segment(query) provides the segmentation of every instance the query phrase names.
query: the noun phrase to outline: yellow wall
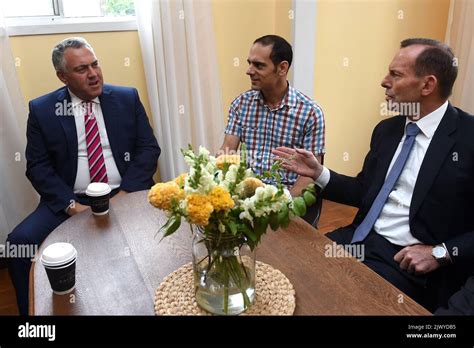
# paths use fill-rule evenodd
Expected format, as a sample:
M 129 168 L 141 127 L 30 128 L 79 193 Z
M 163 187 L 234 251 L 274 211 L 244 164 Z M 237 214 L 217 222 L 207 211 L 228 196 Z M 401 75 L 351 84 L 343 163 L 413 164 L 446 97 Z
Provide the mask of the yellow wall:
M 325 162 L 330 168 L 343 173 L 353 175 L 359 171 L 369 147 L 370 136 L 374 127 L 382 118 L 380 114 L 380 105 L 384 100 L 384 89 L 379 85 L 386 73 L 388 65 L 398 49 L 400 40 L 410 37 L 428 37 L 444 41 L 449 9 L 449 0 L 408 0 L 404 1 L 390 0 L 341 1 L 319 0 L 317 6 L 317 26 L 315 72 L 315 98 L 323 107 L 326 118 L 326 150 Z M 347 58 L 348 66 L 344 66 L 344 58 Z
M 51 51 L 54 46 L 63 39 L 72 36 L 82 36 L 93 46 L 97 57 L 102 67 L 105 83 L 128 86 L 137 88 L 141 99 L 149 116 L 151 116 L 149 106 L 138 34 L 135 30 L 127 32 L 85 33 L 10 37 L 20 83 L 26 102 L 63 86 L 61 82 L 56 76 L 51 60 Z
M 248 52 L 254 40 L 261 36 L 268 34 L 277 34 L 292 42 L 292 23 L 288 13 L 291 9 L 292 0 L 212 0 L 214 23 L 219 69 L 224 116 L 227 121 L 227 113 L 230 103 L 236 96 L 250 88 L 249 78 L 246 74 Z

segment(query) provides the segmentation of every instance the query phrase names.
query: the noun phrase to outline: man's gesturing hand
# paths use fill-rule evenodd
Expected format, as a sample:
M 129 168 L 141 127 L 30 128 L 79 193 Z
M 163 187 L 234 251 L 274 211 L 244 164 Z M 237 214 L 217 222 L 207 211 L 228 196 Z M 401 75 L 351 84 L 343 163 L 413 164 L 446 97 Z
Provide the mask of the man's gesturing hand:
M 282 167 L 288 170 L 296 173 L 303 176 L 309 177 L 315 180 L 319 177 L 323 169 L 323 167 L 318 161 L 312 152 L 302 149 L 293 149 L 286 147 L 279 147 L 271 151 L 273 155 L 277 156 L 277 159 L 282 159 Z

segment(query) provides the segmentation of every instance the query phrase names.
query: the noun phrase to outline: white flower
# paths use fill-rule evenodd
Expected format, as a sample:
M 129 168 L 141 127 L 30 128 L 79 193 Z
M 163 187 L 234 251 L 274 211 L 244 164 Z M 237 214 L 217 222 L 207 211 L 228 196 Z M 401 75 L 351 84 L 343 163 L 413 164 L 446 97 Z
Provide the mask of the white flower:
M 184 188 L 186 194 L 195 193 L 206 194 L 210 192 L 217 184 L 215 183 L 214 178 L 213 172 L 208 171 L 205 166 L 201 165 L 201 175 L 199 180 L 198 187 L 196 188 L 191 187 L 189 181 L 196 176 L 196 171 L 194 167 L 190 168 L 189 174 L 186 178 Z
M 269 199 L 273 197 L 277 192 L 278 190 L 275 186 L 269 185 L 265 185 L 264 187 L 265 199 Z
M 205 167 L 205 170 L 210 173 L 214 173 L 216 171 L 216 167 L 214 162 L 213 164 L 211 161 L 207 163 Z
M 256 217 L 267 216 L 275 212 L 279 212 L 288 202 L 291 202 L 291 196 L 286 192 L 282 195 L 277 197 L 278 189 L 271 185 L 264 185 L 266 186 L 257 188 L 253 196 L 239 201 L 240 205 L 244 210 L 239 216 L 240 219 L 246 219 L 252 222 L 254 216 Z
M 228 189 L 229 189 L 230 185 L 234 183 L 236 180 L 237 176 L 238 166 L 234 164 L 231 164 L 225 176 L 223 181 L 221 181 L 222 186 L 223 186 Z
M 241 206 L 245 209 L 239 215 L 239 217 L 241 220 L 245 219 L 253 223 L 253 217 L 250 213 L 250 209 L 252 208 L 247 205 L 244 204 Z
M 270 199 L 276 194 L 278 190 L 275 186 L 270 185 L 266 185 L 263 187 L 259 187 L 256 189 L 254 197 L 259 201 L 263 201 L 269 199 Z
M 186 155 L 184 157 L 185 162 L 192 168 L 194 164 L 195 161 L 193 157 Z
M 199 193 L 203 194 L 207 194 L 208 193 L 217 185 L 214 180 L 214 175 L 209 172 L 208 172 L 206 168 L 202 167 L 201 172 L 201 176 L 198 189 Z
M 204 155 L 205 158 L 209 158 L 210 153 L 205 147 L 201 146 L 199 148 L 199 155 Z

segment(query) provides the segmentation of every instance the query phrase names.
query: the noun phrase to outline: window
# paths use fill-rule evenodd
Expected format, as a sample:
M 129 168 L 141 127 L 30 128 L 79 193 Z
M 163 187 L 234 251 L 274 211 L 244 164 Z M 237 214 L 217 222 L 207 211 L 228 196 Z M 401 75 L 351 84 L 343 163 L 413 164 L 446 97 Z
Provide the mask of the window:
M 136 30 L 134 0 L 83 0 L 79 1 L 75 0 L 3 0 L 3 11 L 9 35 L 29 35 L 74 32 L 111 31 L 120 30 Z
M 56 13 L 54 13 L 53 1 L 49 0 L 35 0 L 37 1 L 21 0 L 11 1 L 5 0 L 3 3 L 4 16 L 7 17 L 37 16 L 52 16 Z

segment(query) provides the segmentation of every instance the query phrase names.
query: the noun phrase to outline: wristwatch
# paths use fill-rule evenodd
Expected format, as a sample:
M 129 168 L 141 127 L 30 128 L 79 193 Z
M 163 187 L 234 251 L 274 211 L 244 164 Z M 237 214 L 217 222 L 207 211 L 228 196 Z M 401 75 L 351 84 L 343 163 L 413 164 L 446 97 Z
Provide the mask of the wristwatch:
M 432 252 L 432 256 L 437 260 L 440 265 L 445 265 L 449 263 L 449 255 L 444 245 L 442 244 L 441 244 L 433 247 Z

